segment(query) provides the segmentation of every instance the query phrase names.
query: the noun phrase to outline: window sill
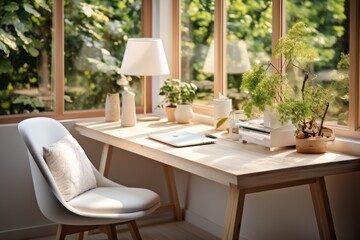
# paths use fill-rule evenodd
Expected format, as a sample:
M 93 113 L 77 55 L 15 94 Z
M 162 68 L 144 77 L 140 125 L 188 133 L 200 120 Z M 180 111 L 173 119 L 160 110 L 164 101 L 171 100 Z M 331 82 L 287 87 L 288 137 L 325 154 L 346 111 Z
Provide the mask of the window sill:
M 336 137 L 334 142 L 328 143 L 328 149 L 332 151 L 340 152 L 348 154 L 356 155 L 360 155 L 360 150 L 359 145 L 360 147 L 360 141 L 358 140 L 349 139 L 344 137 Z
M 336 136 L 335 141 L 331 142 L 328 143 L 328 149 L 332 151 L 355 155 L 360 155 L 360 140 L 356 140 L 343 137 L 337 137 Z M 194 118 L 192 119 L 196 122 L 199 122 L 204 124 L 211 125 L 213 124 L 213 120 L 212 116 L 200 114 L 198 113 L 194 113 Z

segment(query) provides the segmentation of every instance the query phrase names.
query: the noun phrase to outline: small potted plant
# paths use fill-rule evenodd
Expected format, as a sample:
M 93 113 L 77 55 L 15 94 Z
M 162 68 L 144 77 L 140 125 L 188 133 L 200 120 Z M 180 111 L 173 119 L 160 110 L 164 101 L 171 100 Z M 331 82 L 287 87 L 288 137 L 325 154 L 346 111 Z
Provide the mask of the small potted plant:
M 193 116 L 192 106 L 191 105 L 194 100 L 196 96 L 196 92 L 197 88 L 195 84 L 192 83 L 182 82 L 180 84 L 180 92 L 179 99 L 175 112 L 175 117 L 177 122 L 180 123 L 189 123 L 191 120 Z
M 168 79 L 164 81 L 164 85 L 160 88 L 159 96 L 164 96 L 164 98 L 157 107 L 160 108 L 165 108 L 165 109 L 167 116 L 169 122 L 174 122 L 175 120 L 175 113 L 176 105 L 180 100 L 180 88 L 181 82 L 177 79 Z
M 280 39 L 276 45 L 274 52 L 274 56 L 284 56 L 284 61 L 280 70 L 273 68 L 277 71 L 271 74 L 267 74 L 267 70 L 261 65 L 256 65 L 254 69 L 244 74 L 242 88 L 248 90 L 250 97 L 249 101 L 244 105 L 244 110 L 248 117 L 252 115 L 254 108 L 264 111 L 267 106 L 276 110 L 277 118 L 282 123 L 290 121 L 296 126 L 296 143 L 298 152 L 322 153 L 326 151 L 326 141 L 334 139 L 330 129 L 324 128 L 323 123 L 329 107 L 329 103 L 332 98 L 331 92 L 315 84 L 311 80 L 316 79 L 311 74 L 308 63 L 317 58 L 317 49 L 306 43 L 306 38 L 308 30 L 303 22 L 299 22 L 289 29 L 286 36 Z M 303 72 L 304 76 L 299 96 L 296 97 L 295 90 L 290 88 L 287 77 L 287 69 L 291 67 Z M 268 67 L 272 66 L 269 63 Z
M 326 152 L 327 146 L 327 141 L 334 140 L 332 130 L 324 127 L 324 120 L 328 110 L 329 104 L 333 97 L 329 91 L 317 85 L 311 85 L 307 83 L 309 77 L 304 77 L 300 98 L 288 99 L 278 105 L 278 110 L 281 123 L 282 122 L 290 120 L 295 125 L 296 129 L 295 135 L 296 139 L 296 148 L 298 152 L 307 153 L 321 153 Z

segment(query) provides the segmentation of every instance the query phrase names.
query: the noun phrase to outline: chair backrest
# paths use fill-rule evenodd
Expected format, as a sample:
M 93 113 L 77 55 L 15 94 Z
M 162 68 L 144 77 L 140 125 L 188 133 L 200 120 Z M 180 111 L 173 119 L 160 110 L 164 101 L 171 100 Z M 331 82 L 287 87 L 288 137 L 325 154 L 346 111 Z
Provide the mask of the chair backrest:
M 24 120 L 18 124 L 18 128 L 19 132 L 27 146 L 33 182 L 38 205 L 42 213 L 51 221 L 60 223 L 62 222 L 66 222 L 67 216 L 72 213 L 66 211 L 65 207 L 67 204 L 61 196 L 54 179 L 43 157 L 43 146 L 49 146 L 64 137 L 65 135 L 70 134 L 66 128 L 60 123 L 54 119 L 42 117 L 37 117 Z

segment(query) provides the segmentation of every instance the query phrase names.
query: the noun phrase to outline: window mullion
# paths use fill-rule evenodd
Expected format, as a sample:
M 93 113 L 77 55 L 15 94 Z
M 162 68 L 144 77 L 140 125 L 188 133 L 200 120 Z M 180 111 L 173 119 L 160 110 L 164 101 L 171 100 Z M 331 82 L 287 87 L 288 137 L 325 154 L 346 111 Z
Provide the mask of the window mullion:
M 272 53 L 275 49 L 275 47 L 277 42 L 281 37 L 285 35 L 286 29 L 286 9 L 285 0 L 273 0 L 272 2 L 273 6 L 272 15 Z M 280 70 L 284 60 L 282 55 L 281 57 L 276 58 L 272 57 L 272 63 L 276 68 Z
M 181 60 L 180 62 L 181 54 L 181 31 L 180 24 L 181 26 L 180 1 L 182 0 L 173 0 L 172 3 L 172 24 L 173 28 L 172 33 L 172 62 L 171 73 L 172 77 L 177 79 L 181 79 Z
M 64 65 L 64 0 L 58 0 L 60 1 L 55 1 L 54 6 L 54 11 L 53 24 L 54 28 L 53 33 L 54 34 L 53 39 L 53 62 L 52 66 L 53 70 L 53 82 L 52 86 L 54 87 L 54 96 L 53 96 L 55 100 L 54 104 L 54 108 L 55 114 L 60 115 L 64 114 L 65 109 L 64 98 Z
M 359 5 L 358 1 L 354 0 L 350 2 L 350 54 L 350 67 L 349 74 L 350 78 L 349 85 L 349 116 L 348 125 L 351 131 L 355 131 L 359 126 L 359 109 L 358 111 L 359 105 L 359 95 L 358 97 L 359 91 Z
M 142 0 L 141 13 L 141 25 L 142 23 L 141 33 L 142 37 L 146 37 L 151 38 L 153 34 L 152 31 L 152 0 Z M 144 81 L 146 81 L 146 89 L 144 89 L 144 86 L 141 86 L 141 91 L 146 91 L 146 106 L 142 107 L 146 108 L 146 112 L 152 112 L 152 86 L 151 81 L 152 77 L 144 77 Z M 142 103 L 144 103 L 144 99 L 142 99 Z M 137 109 L 138 114 L 140 109 Z M 140 111 L 143 112 L 143 110 Z
M 215 0 L 215 29 L 214 33 L 215 43 L 215 64 L 214 87 L 214 97 L 217 98 L 219 93 L 226 95 L 227 91 L 227 84 L 226 61 L 226 30 L 226 0 Z

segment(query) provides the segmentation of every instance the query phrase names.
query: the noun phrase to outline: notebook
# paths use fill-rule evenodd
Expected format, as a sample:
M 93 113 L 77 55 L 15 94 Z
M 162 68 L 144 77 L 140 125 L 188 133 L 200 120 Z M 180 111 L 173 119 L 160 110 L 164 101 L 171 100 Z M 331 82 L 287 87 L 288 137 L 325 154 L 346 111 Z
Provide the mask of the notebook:
M 175 147 L 182 147 L 199 145 L 215 143 L 217 139 L 207 137 L 203 135 L 193 133 L 184 131 L 179 131 L 177 132 L 172 132 L 157 134 L 153 134 L 149 135 L 149 138 L 158 141 L 168 144 Z

